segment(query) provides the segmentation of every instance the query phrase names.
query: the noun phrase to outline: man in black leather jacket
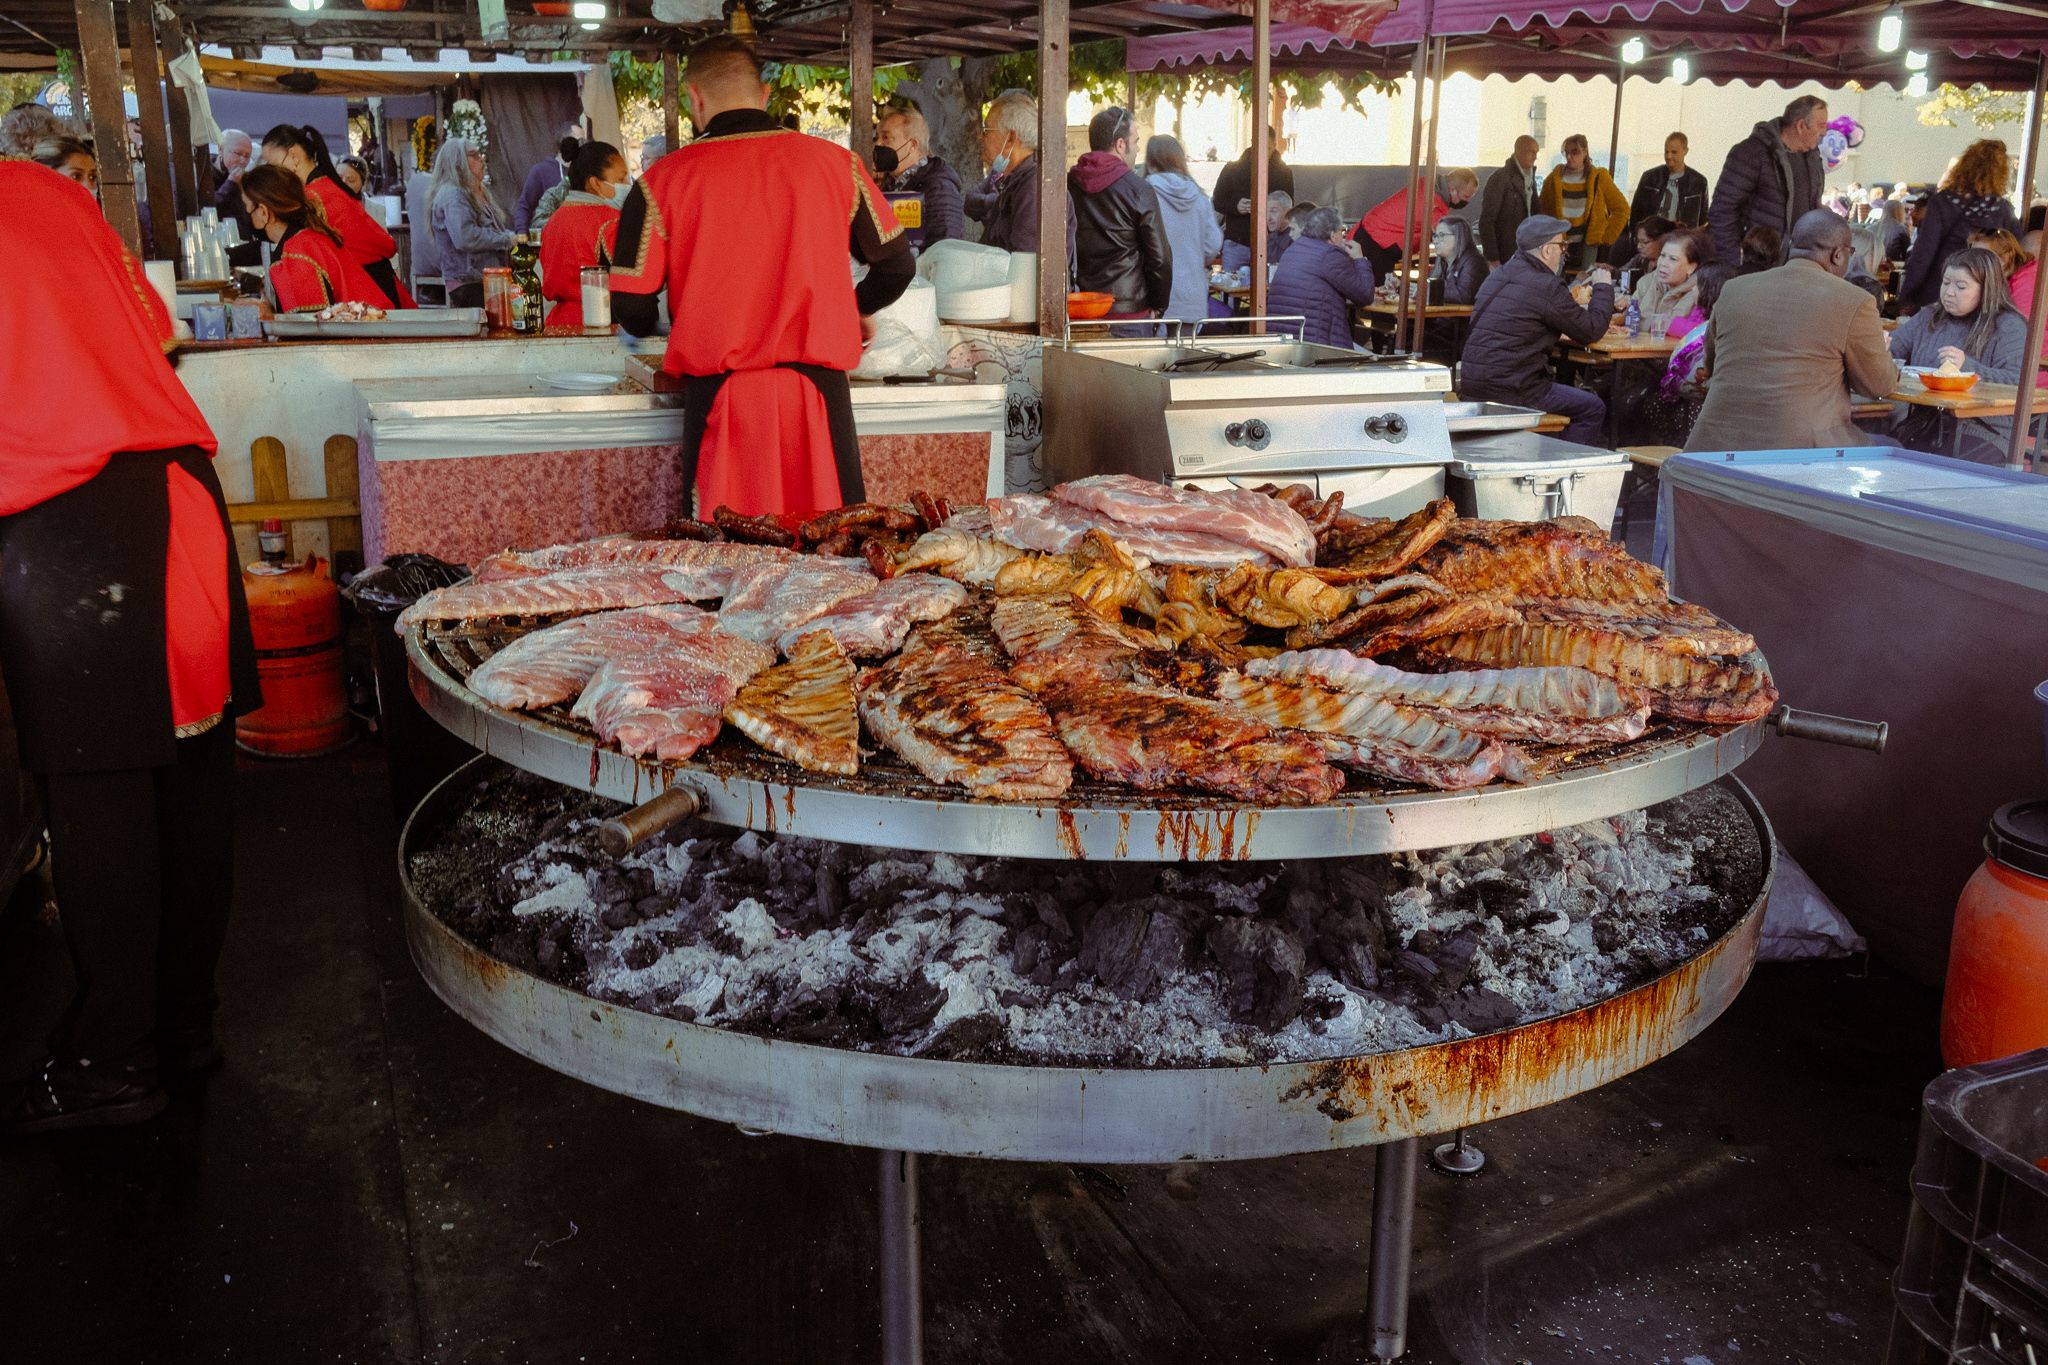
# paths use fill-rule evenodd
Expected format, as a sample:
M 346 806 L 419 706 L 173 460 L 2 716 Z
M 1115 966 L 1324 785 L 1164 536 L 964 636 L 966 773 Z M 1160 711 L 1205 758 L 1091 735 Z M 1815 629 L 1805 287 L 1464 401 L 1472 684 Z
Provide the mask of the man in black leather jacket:
M 1082 156 L 1068 176 L 1076 231 L 1076 280 L 1079 290 L 1113 295 L 1110 317 L 1141 317 L 1156 314 L 1167 307 L 1172 289 L 1172 254 L 1154 190 L 1132 171 L 1130 160 L 1134 118 L 1129 110 L 1114 107 L 1097 114 L 1089 125 L 1090 152 Z

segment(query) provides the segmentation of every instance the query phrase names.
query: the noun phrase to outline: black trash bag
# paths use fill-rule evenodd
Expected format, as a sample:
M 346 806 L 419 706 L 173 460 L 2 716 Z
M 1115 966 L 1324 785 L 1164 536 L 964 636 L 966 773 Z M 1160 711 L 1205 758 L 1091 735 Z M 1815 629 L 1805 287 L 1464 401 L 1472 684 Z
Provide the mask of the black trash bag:
M 423 554 L 400 554 L 357 576 L 342 593 L 364 615 L 379 612 L 395 615 L 410 606 L 429 591 L 454 584 L 469 576 L 469 568 Z

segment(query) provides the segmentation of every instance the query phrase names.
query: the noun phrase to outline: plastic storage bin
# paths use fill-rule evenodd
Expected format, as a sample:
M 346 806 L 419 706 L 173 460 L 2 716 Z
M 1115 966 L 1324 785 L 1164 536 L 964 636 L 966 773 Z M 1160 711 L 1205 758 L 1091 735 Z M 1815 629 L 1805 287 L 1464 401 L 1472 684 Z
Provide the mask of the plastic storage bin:
M 1460 515 L 1485 519 L 1535 521 L 1566 515 L 1586 517 L 1604 529 L 1612 525 L 1629 462 L 1624 454 L 1577 445 L 1523 430 L 1455 442 L 1447 473 L 1447 489 Z
M 1902 1261 L 1894 1277 L 1895 1314 L 1886 1365 L 2037 1365 L 2048 1360 L 2048 1048 L 1946 1073 L 1925 1091 L 1921 1139 L 1911 1181 L 1913 1200 Z

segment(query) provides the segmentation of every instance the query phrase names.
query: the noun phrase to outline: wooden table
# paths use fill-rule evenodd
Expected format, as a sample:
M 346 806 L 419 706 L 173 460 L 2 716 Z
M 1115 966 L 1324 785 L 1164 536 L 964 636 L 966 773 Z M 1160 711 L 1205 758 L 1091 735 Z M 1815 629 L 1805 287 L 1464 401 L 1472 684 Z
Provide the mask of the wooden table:
M 1452 333 L 1451 358 L 1453 365 L 1461 360 L 1463 349 L 1469 334 L 1473 305 L 1438 303 L 1421 306 L 1425 319 L 1442 319 L 1450 321 Z M 1375 339 L 1387 336 L 1399 318 L 1400 301 L 1376 301 L 1354 309 L 1354 317 Z M 1413 319 L 1416 306 L 1411 303 L 1409 317 Z
M 1618 412 L 1622 373 L 1631 363 L 1653 363 L 1660 367 L 1666 365 L 1679 344 L 1678 339 L 1645 334 L 1631 337 L 1624 331 L 1611 331 L 1584 348 L 1570 348 L 1568 358 L 1581 364 L 1604 365 L 1610 368 L 1606 397 L 1607 405 L 1606 429 L 1611 448 L 1618 439 Z
M 2010 418 L 2016 415 L 2018 386 L 1981 381 L 1964 392 L 1945 392 L 1927 389 L 1910 375 L 1904 377 L 1899 388 L 1885 396 L 1884 401 L 1938 410 L 1947 431 L 1948 455 L 1958 456 L 1963 423 L 1968 420 Z M 2038 431 L 2043 420 L 2048 420 L 2048 390 L 2036 389 L 2033 399 L 2030 422 Z

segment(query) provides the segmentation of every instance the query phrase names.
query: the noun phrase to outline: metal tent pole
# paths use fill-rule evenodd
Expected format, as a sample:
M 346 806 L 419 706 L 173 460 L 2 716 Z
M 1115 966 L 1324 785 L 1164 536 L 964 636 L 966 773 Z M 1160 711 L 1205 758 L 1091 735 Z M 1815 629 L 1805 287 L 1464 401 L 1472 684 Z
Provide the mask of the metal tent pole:
M 1252 132 L 1252 209 L 1249 235 L 1251 240 L 1250 315 L 1257 320 L 1267 314 L 1268 258 L 1267 201 L 1270 191 L 1271 126 L 1269 119 L 1271 72 L 1271 0 L 1253 0 L 1253 61 L 1250 105 L 1255 116 Z M 1266 324 L 1255 321 L 1252 330 L 1263 333 Z
M 1405 1353 L 1419 1149 L 1418 1139 L 1412 1137 L 1382 1145 L 1376 1150 L 1368 1289 L 1368 1310 L 1372 1360 L 1393 1361 Z
M 2040 150 L 2044 92 L 2048 90 L 2048 53 L 2043 53 L 2037 60 L 2036 78 L 2026 104 L 2020 174 L 2016 188 L 2017 206 L 2023 225 L 2032 201 Z
M 923 1359 L 920 1216 L 918 1194 L 917 1154 L 885 1149 L 879 1153 L 880 1267 L 882 1344 L 883 1365 L 921 1365 Z
M 1607 167 L 1610 177 L 1614 176 L 1618 158 L 1618 143 L 1623 101 L 1623 93 L 1627 72 L 1626 64 L 1617 60 L 1615 77 L 1616 87 L 1613 108 L 1610 139 L 1610 149 Z
M 1425 9 L 1424 36 L 1418 42 L 1411 79 L 1411 147 L 1406 170 L 1405 193 L 1406 202 L 1401 229 L 1400 254 L 1395 266 L 1398 289 L 1395 333 L 1397 346 L 1406 344 L 1410 309 L 1409 292 L 1400 273 L 1413 248 L 1413 229 L 1419 188 L 1417 181 L 1422 152 L 1423 94 L 1428 71 L 1432 41 L 1428 34 L 1430 9 Z
M 2048 261 L 2038 261 L 2024 354 L 2029 362 L 2018 388 L 2008 452 L 2008 466 L 2025 468 L 2027 443 L 2034 407 L 2034 396 L 2039 374 L 2038 359 L 2048 325 Z M 2044 90 L 2048 90 L 2048 52 L 2038 57 L 2036 79 L 2028 100 L 2026 116 L 2026 137 L 2019 187 L 2022 227 L 2031 202 L 2040 148 Z
M 1425 170 L 1423 180 L 1424 205 L 1433 203 L 1438 179 L 1438 140 L 1440 121 L 1441 98 L 1448 39 L 1438 38 L 1431 62 L 1432 94 Z M 1415 311 L 1415 326 L 1412 349 L 1417 355 L 1425 351 L 1427 318 L 1427 285 L 1425 279 Z M 1426 209 L 1417 217 L 1417 231 L 1423 235 L 1417 246 L 1416 255 L 1426 261 L 1433 230 L 1432 215 Z

